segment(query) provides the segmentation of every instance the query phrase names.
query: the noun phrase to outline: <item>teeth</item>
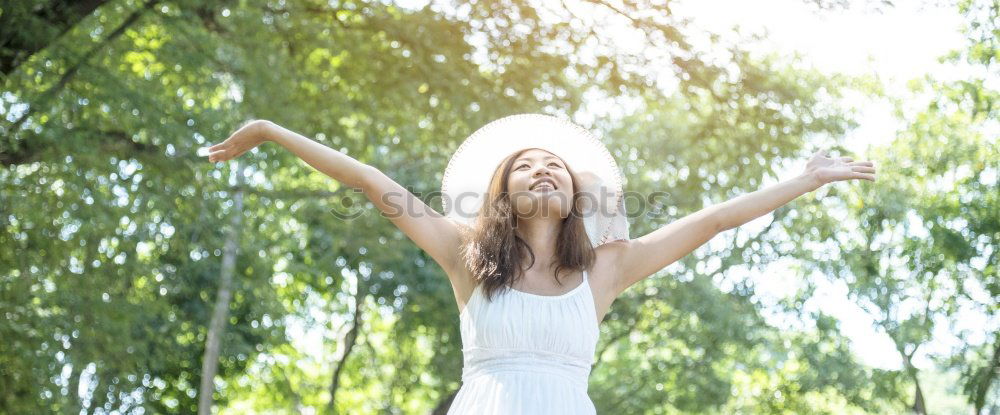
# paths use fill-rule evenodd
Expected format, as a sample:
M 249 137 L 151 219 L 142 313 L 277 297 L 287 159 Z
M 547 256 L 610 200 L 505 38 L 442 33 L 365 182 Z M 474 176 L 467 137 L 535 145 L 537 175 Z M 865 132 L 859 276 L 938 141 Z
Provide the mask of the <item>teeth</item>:
M 542 183 L 535 186 L 534 189 L 537 189 L 546 188 L 554 190 L 554 186 L 552 184 L 548 183 Z

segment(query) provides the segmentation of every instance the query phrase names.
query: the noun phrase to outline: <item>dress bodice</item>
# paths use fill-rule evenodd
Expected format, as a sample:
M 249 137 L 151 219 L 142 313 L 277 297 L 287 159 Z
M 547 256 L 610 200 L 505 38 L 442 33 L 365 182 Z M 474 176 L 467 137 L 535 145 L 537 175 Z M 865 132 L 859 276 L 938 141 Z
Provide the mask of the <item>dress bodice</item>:
M 488 301 L 478 285 L 460 315 L 464 362 L 462 378 L 466 382 L 478 376 L 505 371 L 512 371 L 557 376 L 585 390 L 593 361 L 599 333 L 594 300 L 587 273 L 583 271 L 583 283 L 565 294 L 552 296 L 539 295 L 520 291 L 508 286 Z

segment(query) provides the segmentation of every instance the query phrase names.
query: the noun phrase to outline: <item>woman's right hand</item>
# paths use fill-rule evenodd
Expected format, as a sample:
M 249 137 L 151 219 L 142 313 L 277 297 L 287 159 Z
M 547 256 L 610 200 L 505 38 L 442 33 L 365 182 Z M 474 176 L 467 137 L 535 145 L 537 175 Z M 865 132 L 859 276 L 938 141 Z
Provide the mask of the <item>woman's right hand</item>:
M 273 124 L 269 121 L 263 120 L 255 120 L 248 123 L 230 135 L 231 136 L 222 142 L 209 147 L 209 161 L 213 162 L 229 160 L 239 156 L 266 141 L 270 140 L 269 133 L 270 128 Z

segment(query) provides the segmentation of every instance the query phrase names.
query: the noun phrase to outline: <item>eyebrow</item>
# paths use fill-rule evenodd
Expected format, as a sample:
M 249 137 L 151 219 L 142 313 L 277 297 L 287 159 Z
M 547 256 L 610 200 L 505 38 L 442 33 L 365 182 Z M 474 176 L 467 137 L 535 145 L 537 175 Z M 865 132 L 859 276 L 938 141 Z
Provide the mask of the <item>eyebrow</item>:
M 558 161 L 558 157 L 552 156 L 547 156 L 543 157 L 543 160 L 552 159 L 557 159 Z M 529 161 L 532 159 L 526 158 L 520 158 L 516 160 L 515 161 L 515 162 L 522 161 Z

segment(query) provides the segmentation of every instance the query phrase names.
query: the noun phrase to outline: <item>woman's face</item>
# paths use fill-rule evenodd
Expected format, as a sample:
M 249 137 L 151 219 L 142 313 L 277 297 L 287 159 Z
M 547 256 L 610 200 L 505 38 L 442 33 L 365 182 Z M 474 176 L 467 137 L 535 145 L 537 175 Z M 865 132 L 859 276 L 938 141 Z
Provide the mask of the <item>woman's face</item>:
M 511 205 L 518 217 L 523 218 L 564 218 L 568 216 L 572 208 L 573 186 L 572 179 L 566 165 L 561 159 L 549 152 L 537 149 L 529 149 L 518 156 L 511 168 L 508 178 L 508 189 L 511 199 Z

